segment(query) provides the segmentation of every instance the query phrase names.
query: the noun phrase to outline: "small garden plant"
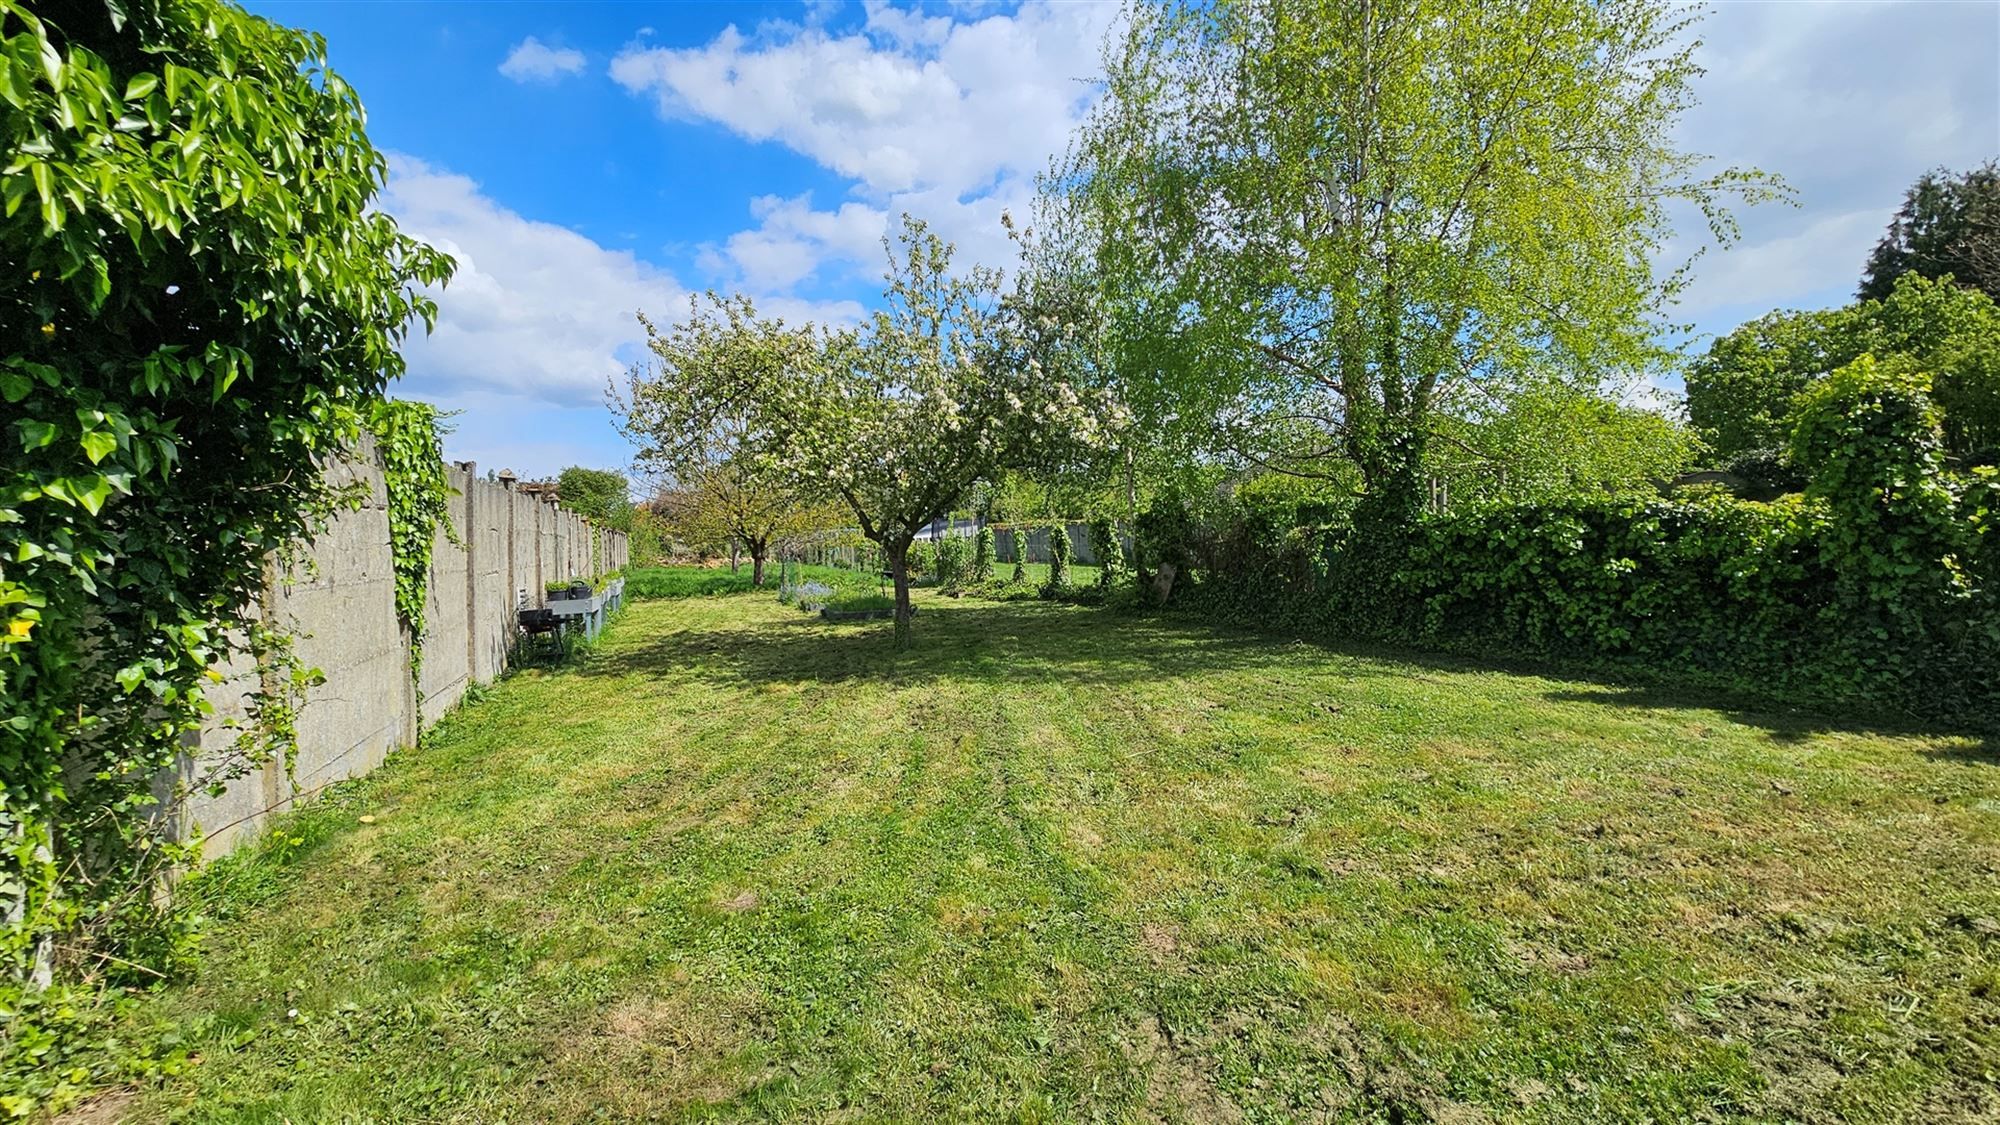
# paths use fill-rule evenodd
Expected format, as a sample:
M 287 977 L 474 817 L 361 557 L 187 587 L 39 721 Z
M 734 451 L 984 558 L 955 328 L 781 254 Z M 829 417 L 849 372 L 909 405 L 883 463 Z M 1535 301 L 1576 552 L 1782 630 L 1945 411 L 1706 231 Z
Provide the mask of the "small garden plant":
M 836 592 L 831 585 L 814 581 L 781 585 L 778 597 L 780 604 L 793 606 L 805 612 L 817 612 L 826 606 L 829 598 Z

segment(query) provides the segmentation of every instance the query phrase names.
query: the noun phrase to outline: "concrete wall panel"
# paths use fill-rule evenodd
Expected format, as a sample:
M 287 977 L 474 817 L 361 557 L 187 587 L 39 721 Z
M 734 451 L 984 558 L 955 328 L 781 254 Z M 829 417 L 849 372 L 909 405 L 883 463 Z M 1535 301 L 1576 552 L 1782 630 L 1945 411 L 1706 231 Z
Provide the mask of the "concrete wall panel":
M 412 678 L 410 645 L 395 611 L 395 585 L 384 476 L 371 441 L 332 466 L 327 473 L 335 486 L 358 483 L 364 498 L 358 509 L 341 512 L 305 551 L 305 561 L 275 583 L 266 598 L 266 617 L 295 636 L 294 651 L 304 665 L 321 669 L 326 683 L 309 691 L 297 718 L 298 750 L 292 774 L 277 760 L 233 781 L 219 798 L 198 793 L 181 811 L 182 832 L 203 831 L 212 857 L 257 834 L 272 813 L 311 796 L 332 782 L 366 773 L 457 704 L 473 683 L 487 682 L 504 672 L 514 639 L 516 604 L 541 605 L 546 580 L 592 574 L 588 524 L 574 514 L 504 482 L 481 481 L 471 463 L 449 467 L 455 542 L 441 530 L 433 549 L 421 683 Z M 219 670 L 223 678 L 208 692 L 216 715 L 191 743 L 178 779 L 197 783 L 226 758 L 261 682 L 252 661 L 243 656 Z M 605 532 L 607 558 L 624 558 L 624 536 Z

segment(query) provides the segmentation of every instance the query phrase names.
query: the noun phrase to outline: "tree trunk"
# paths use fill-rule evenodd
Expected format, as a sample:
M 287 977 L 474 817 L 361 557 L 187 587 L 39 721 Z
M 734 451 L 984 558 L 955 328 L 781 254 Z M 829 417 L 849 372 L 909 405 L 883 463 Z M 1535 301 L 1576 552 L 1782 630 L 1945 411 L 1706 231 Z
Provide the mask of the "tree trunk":
M 730 543 L 730 565 L 733 574 L 738 572 L 740 568 L 739 546 L 737 542 L 733 540 Z
M 905 538 L 898 541 L 883 544 L 889 562 L 893 580 L 895 606 L 894 615 L 895 647 L 900 650 L 911 646 L 911 608 L 907 556 L 912 540 Z
M 1132 448 L 1128 445 L 1125 450 L 1126 495 L 1128 524 L 1136 524 L 1137 517 L 1135 457 Z
M 749 545 L 753 568 L 753 587 L 760 588 L 764 585 L 764 568 L 768 550 L 768 541 L 750 540 Z

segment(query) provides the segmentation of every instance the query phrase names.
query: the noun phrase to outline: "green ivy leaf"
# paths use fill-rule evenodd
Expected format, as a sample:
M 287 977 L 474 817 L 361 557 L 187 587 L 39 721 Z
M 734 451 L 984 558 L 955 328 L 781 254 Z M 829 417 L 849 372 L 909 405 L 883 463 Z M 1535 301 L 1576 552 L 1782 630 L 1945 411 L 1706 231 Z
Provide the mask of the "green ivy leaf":
M 81 443 L 92 464 L 97 464 L 117 449 L 119 440 L 112 434 L 104 431 L 92 431 L 83 435 Z
M 51 423 L 24 419 L 16 422 L 16 426 L 20 433 L 20 440 L 24 452 L 46 447 L 54 441 L 57 434 L 57 427 Z

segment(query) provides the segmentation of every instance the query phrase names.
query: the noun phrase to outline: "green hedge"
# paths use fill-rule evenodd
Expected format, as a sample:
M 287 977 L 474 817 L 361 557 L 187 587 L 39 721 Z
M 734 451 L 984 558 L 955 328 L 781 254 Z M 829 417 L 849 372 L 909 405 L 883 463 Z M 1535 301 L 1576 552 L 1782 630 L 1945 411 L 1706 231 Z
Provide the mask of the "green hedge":
M 2000 714 L 2000 611 L 1991 584 L 1965 591 L 1929 609 L 1914 627 L 1899 627 L 1875 607 L 1849 598 L 1831 541 L 1835 517 L 1826 504 L 1794 497 L 1768 504 L 1717 496 L 1688 500 L 1578 502 L 1501 507 L 1425 520 L 1414 533 L 1399 564 L 1385 571 L 1340 528 L 1290 528 L 1273 542 L 1237 520 L 1197 549 L 1192 578 L 1175 597 L 1181 607 L 1216 618 L 1318 635 L 1413 645 L 1445 651 L 1643 666 L 1689 680 L 1776 698 L 1836 701 L 1867 699 L 1934 716 L 1977 719 Z M 1990 515 L 1982 522 L 1988 573 L 1995 540 Z
M 1490 507 L 1422 518 L 1393 538 L 1358 536 L 1350 524 L 1312 522 L 1313 511 L 1257 499 L 1195 505 L 1168 493 L 1139 522 L 1142 564 L 1170 561 L 1191 572 L 1174 596 L 1178 605 L 1219 619 L 1336 637 L 1409 644 L 1446 651 L 1636 666 L 1769 698 L 1881 704 L 1919 715 L 1993 725 L 2000 716 L 2000 481 L 1991 467 L 1952 473 L 1942 458 L 1935 410 L 1923 375 L 1864 357 L 1802 396 L 1794 410 L 1792 459 L 1812 480 L 1805 492 L 1764 503 L 1718 494 L 1648 500 L 1577 500 Z

